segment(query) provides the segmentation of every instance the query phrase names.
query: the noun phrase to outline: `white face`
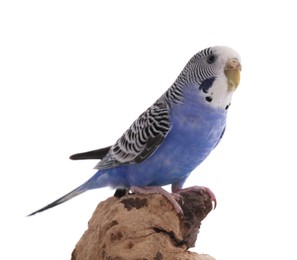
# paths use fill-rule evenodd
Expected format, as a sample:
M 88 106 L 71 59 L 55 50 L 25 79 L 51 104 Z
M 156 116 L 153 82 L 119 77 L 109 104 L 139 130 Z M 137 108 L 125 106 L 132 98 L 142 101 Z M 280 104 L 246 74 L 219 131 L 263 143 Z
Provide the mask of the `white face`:
M 206 101 L 212 106 L 220 108 L 228 109 L 231 101 L 232 95 L 236 88 L 239 83 L 239 76 L 241 68 L 240 61 L 240 57 L 235 51 L 228 47 L 217 46 L 212 48 L 213 51 L 216 56 L 217 60 L 216 60 L 218 68 L 217 73 L 217 77 L 213 84 L 206 95 L 210 101 Z M 232 86 L 233 75 L 236 75 L 237 78 L 236 83 Z M 226 69 L 230 71 L 226 76 Z M 234 64 L 234 68 L 232 67 Z M 229 77 L 229 73 L 231 76 Z

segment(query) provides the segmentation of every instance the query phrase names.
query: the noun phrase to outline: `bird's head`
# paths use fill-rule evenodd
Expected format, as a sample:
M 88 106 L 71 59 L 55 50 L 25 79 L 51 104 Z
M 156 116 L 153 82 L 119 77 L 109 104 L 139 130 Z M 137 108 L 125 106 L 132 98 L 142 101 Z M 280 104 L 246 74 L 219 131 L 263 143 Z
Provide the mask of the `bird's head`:
M 217 46 L 205 49 L 194 55 L 185 67 L 183 77 L 186 81 L 198 87 L 199 94 L 203 96 L 206 103 L 215 107 L 228 109 L 230 104 L 232 95 L 238 86 L 240 81 L 241 64 L 239 55 L 232 49 L 228 47 Z

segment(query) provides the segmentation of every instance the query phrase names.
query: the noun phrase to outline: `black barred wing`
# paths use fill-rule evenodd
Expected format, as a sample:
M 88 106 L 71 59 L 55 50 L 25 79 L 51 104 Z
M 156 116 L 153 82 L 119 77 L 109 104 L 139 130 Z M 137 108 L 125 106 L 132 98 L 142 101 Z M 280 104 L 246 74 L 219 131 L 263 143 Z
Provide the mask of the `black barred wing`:
M 102 161 L 99 162 L 95 168 L 100 170 L 116 166 L 121 164 L 134 163 L 140 163 L 154 153 L 154 152 L 159 146 L 167 134 L 170 128 L 169 112 L 166 104 L 160 101 L 158 101 L 142 114 L 139 117 L 122 136 L 111 148 L 109 152 Z

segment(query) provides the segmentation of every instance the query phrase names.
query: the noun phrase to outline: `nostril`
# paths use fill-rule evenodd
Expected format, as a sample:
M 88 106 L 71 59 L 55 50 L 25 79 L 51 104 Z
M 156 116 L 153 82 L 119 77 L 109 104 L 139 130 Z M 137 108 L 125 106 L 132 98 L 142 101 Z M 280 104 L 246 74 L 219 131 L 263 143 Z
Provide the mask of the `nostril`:
M 233 58 L 231 60 L 230 58 L 227 62 L 226 67 L 225 65 L 225 70 L 233 70 L 237 69 L 241 70 L 241 65 L 239 61 L 237 60 L 239 59 Z

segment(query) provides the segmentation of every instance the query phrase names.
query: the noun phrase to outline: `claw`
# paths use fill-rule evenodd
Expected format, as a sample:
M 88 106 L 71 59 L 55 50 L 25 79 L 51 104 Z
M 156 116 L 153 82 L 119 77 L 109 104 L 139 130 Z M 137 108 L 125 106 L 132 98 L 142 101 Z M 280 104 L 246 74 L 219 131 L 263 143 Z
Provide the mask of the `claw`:
M 217 205 L 217 201 L 214 193 L 207 187 L 201 187 L 205 189 L 203 190 L 210 196 L 211 200 L 213 203 L 214 204 L 213 209 L 215 209 Z
M 215 195 L 208 187 L 200 186 L 195 186 L 187 188 L 184 189 L 180 189 L 181 192 L 181 190 L 184 191 L 200 191 L 202 190 L 208 194 L 210 198 L 212 203 L 214 204 L 213 209 L 215 209 L 217 205 L 217 201 Z

